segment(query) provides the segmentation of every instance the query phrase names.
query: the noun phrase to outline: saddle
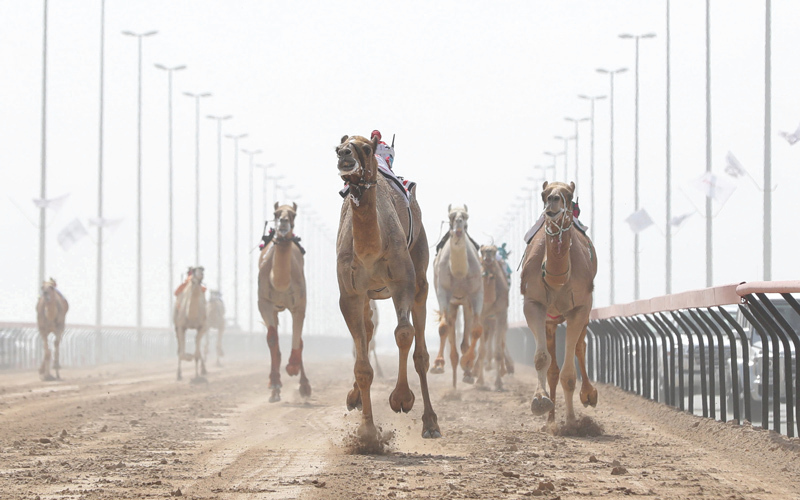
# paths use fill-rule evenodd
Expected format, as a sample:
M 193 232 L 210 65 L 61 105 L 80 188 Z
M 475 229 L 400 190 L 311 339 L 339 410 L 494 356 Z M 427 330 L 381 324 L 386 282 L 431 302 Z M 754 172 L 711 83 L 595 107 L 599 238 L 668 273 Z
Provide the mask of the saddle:
M 436 247 L 436 254 L 438 254 L 440 250 L 444 247 L 445 243 L 449 240 L 450 236 L 450 231 L 448 230 L 437 244 Z M 475 246 L 476 250 L 480 251 L 480 245 L 467 234 L 468 240 Z
M 263 250 L 266 246 L 268 244 L 275 239 L 275 232 L 274 228 L 270 228 L 268 233 L 262 236 L 262 241 L 259 245 L 259 249 Z M 300 244 L 301 238 L 295 235 L 289 240 L 297 246 L 303 256 L 307 252 Z

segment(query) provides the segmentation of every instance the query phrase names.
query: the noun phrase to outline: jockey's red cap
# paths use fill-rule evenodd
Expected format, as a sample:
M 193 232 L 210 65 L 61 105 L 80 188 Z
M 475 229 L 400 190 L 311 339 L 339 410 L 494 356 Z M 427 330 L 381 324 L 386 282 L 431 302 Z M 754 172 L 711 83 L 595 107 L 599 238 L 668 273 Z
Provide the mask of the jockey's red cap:
M 377 130 L 373 130 L 371 134 L 371 139 L 377 136 L 379 141 L 382 139 L 381 133 Z

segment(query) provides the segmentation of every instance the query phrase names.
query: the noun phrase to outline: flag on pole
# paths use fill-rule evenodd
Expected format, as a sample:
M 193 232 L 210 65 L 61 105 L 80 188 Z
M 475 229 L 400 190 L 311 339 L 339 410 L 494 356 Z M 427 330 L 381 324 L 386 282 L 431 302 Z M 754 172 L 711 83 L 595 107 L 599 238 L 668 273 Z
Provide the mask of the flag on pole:
M 57 237 L 58 242 L 63 249 L 67 251 L 77 242 L 88 234 L 82 223 L 76 218 L 66 225 L 59 233 Z
M 691 182 L 691 185 L 696 189 L 704 193 L 706 197 L 711 198 L 716 201 L 722 203 L 726 202 L 728 198 L 732 195 L 736 188 L 735 184 L 722 177 L 720 177 L 710 172 L 706 172 Z
M 43 199 L 35 198 L 33 200 L 34 205 L 38 208 L 53 209 L 51 210 L 58 211 L 69 196 L 69 192 L 59 197 L 47 199 Z
M 735 178 L 741 177 L 746 175 L 747 173 L 740 162 L 734 156 L 731 152 L 728 152 L 726 156 L 726 161 L 725 172 L 729 175 Z
M 670 221 L 670 225 L 676 227 L 680 227 L 685 221 L 687 219 L 695 213 L 696 212 L 689 212 L 684 214 L 672 217 Z
M 88 218 L 88 223 L 93 226 L 103 228 L 114 228 L 122 222 L 123 218 L 113 219 L 98 217 Z
M 641 209 L 628 216 L 625 220 L 629 225 L 632 231 L 637 234 L 648 228 L 648 227 L 655 224 L 645 209 Z

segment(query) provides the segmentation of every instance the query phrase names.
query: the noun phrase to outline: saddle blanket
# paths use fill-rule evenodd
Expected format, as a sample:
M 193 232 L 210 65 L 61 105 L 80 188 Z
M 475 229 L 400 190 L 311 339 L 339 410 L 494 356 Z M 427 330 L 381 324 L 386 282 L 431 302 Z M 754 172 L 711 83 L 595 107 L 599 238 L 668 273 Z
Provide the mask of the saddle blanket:
M 526 233 L 524 236 L 524 240 L 528 245 L 533 237 L 543 225 L 546 217 L 544 213 L 543 213 L 530 229 Z M 585 236 L 588 227 L 581 223 L 577 218 L 573 218 L 573 223 L 577 229 L 581 231 Z

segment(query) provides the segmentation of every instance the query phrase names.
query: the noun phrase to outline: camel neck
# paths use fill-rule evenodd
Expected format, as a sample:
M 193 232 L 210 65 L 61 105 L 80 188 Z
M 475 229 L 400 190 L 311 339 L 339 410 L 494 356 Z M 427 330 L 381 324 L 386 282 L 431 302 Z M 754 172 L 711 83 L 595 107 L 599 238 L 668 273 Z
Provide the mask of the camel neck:
M 273 256 L 273 260 L 270 279 L 271 278 L 272 286 L 278 291 L 284 291 L 288 289 L 291 283 L 292 261 L 292 240 L 293 234 L 289 234 L 284 242 L 279 243 L 275 243 L 273 247 L 274 251 Z
M 562 232 L 558 230 L 559 226 L 548 221 L 545 226 L 546 231 L 545 242 L 544 280 L 550 286 L 554 288 L 559 288 L 565 284 L 569 279 L 570 265 L 570 260 L 569 256 L 571 244 L 571 232 L 568 228 Z
M 380 255 L 382 248 L 381 232 L 378 220 L 377 201 L 377 185 L 363 191 L 359 200 L 352 198 L 348 200 L 352 208 L 354 251 L 357 258 L 363 262 L 372 262 Z
M 462 278 L 466 277 L 468 270 L 468 264 L 467 245 L 468 237 L 466 231 L 461 238 L 456 238 L 451 231 L 450 242 L 450 270 L 453 277 Z

